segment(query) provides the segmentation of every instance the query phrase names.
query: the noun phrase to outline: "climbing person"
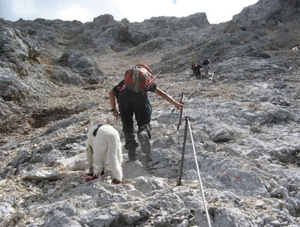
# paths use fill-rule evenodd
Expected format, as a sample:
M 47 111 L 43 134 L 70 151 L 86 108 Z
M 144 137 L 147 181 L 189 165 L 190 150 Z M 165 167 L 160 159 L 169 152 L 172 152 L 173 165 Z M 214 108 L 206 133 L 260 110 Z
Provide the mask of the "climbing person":
M 205 59 L 202 63 L 202 66 L 204 70 L 206 76 L 208 76 L 208 74 L 210 66 L 212 63 L 209 59 Z
M 194 74 L 198 80 L 199 78 L 200 80 L 201 76 L 200 68 L 204 68 L 199 64 L 193 63 L 191 66 L 192 69 Z
M 143 63 L 139 63 L 132 68 L 126 71 L 123 80 L 109 92 L 111 110 L 114 117 L 119 117 L 118 112 L 116 109 L 116 103 L 115 98 L 117 99 L 125 138 L 125 148 L 128 152 L 129 161 L 137 160 L 136 150 L 138 146 L 135 137 L 133 115 L 135 115 L 135 119 L 138 127 L 137 137 L 141 147 L 142 152 L 146 155 L 146 161 L 148 162 L 152 160 L 151 153 L 151 146 L 150 142 L 151 136 L 151 124 L 150 126 L 152 108 L 148 96 L 148 92 L 153 92 L 170 103 L 174 105 L 176 109 L 183 109 L 184 104 L 177 102 L 170 96 L 156 85 L 155 80 L 156 76 L 152 76 L 152 71 L 148 66 Z

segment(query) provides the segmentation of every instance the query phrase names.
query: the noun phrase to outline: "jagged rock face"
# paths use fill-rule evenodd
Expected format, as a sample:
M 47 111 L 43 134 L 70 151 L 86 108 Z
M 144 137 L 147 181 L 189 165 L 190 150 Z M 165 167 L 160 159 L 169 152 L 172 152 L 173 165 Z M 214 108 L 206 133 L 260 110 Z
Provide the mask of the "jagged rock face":
M 116 22 L 111 15 L 101 15 L 92 22 L 83 24 L 77 21 L 45 20 L 23 21 L 11 22 L 0 19 L 0 156 L 0 222 L 1 226 L 178 226 L 208 226 L 208 216 L 213 227 L 240 226 L 300 226 L 300 177 L 300 119 L 299 106 L 300 94 L 299 1 L 292 0 L 282 1 L 261 0 L 256 4 L 246 8 L 231 21 L 215 25 L 210 25 L 204 12 L 182 18 L 168 17 L 152 18 L 141 23 L 131 23 L 126 19 Z M 123 78 L 125 70 L 141 61 L 150 65 L 154 72 L 161 71 L 156 84 L 178 101 L 183 91 L 185 107 L 181 125 L 178 124 L 180 112 L 150 91 L 149 96 L 153 108 L 152 119 L 152 161 L 146 164 L 144 155 L 138 147 L 139 162 L 128 162 L 127 150 L 123 149 L 123 164 L 124 182 L 118 185 L 111 185 L 111 173 L 109 168 L 102 178 L 86 182 L 87 162 L 85 154 L 86 134 L 92 122 L 111 124 L 119 131 L 124 144 L 121 121 L 113 119 L 110 110 L 108 92 Z M 200 63 L 206 58 L 212 59 L 213 64 L 208 77 L 202 76 L 199 81 L 192 74 L 191 65 L 194 61 Z M 187 127 L 187 138 L 184 144 L 185 127 Z M 183 162 L 181 183 L 179 177 Z M 186 153 L 182 163 L 182 150 Z
M 253 31 L 258 35 L 265 38 L 269 41 L 268 48 L 274 50 L 282 48 L 291 48 L 299 45 L 299 39 L 300 31 L 295 29 L 299 23 L 300 19 L 300 4 L 298 0 L 293 0 L 281 1 L 279 0 L 275 1 L 263 0 L 265 1 L 260 1 L 256 4 L 243 10 L 240 14 L 233 17 L 232 24 L 237 24 L 241 30 L 241 28 Z
M 300 2 L 297 0 L 289 0 L 283 1 L 277 0 L 273 1 L 267 0 L 263 0 L 251 6 L 246 8 L 239 14 L 233 17 L 233 21 L 247 24 L 254 27 L 255 24 L 251 24 L 255 22 L 261 26 L 267 24 L 272 25 L 278 25 L 278 23 L 285 23 L 285 25 L 289 25 L 295 23 L 294 25 L 299 22 L 300 17 L 299 16 Z

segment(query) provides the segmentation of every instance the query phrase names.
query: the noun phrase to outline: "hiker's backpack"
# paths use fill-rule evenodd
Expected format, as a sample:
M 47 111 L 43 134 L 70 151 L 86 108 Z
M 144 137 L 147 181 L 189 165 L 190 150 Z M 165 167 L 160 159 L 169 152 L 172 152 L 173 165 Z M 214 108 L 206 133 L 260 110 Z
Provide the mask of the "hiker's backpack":
M 143 63 L 138 64 L 132 68 L 126 71 L 125 76 L 125 84 L 126 88 L 133 91 L 137 93 L 144 93 L 151 89 L 154 82 L 155 82 L 157 75 L 155 76 L 152 75 L 152 71 L 148 66 Z

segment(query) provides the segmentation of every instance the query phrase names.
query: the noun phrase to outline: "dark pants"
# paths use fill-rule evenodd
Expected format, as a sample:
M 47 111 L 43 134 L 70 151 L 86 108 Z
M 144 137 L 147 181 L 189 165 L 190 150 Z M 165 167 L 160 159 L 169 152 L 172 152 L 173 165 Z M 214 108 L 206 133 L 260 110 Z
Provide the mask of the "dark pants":
M 201 79 L 201 74 L 199 69 L 194 71 L 194 75 L 195 75 L 197 79 Z
M 151 125 L 150 127 L 151 114 L 149 111 L 147 99 L 147 94 L 142 94 L 138 93 L 125 89 L 119 93 L 118 100 L 119 108 L 122 122 L 123 126 L 123 130 L 125 138 L 125 149 L 129 151 L 135 150 L 137 148 L 138 144 L 135 139 L 134 126 L 133 115 L 135 115 L 135 119 L 138 127 L 138 133 L 141 131 L 146 131 L 148 134 L 150 140 L 151 136 Z
M 192 68 L 193 72 L 197 79 L 200 79 L 201 77 L 200 66 L 192 66 Z

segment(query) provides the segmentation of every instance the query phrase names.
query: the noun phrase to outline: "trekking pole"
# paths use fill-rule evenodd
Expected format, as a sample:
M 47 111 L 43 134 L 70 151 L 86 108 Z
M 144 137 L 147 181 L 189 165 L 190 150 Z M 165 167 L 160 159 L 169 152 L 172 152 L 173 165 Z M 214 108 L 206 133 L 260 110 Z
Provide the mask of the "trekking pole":
M 196 167 L 197 169 L 199 183 L 200 187 L 203 200 L 203 202 L 206 214 L 208 225 L 210 227 L 211 227 L 211 226 L 208 210 L 206 205 L 206 201 L 203 188 L 202 184 L 201 175 L 200 177 L 200 172 L 198 164 L 197 159 L 195 148 L 194 142 L 191 129 L 190 123 L 188 118 L 186 118 L 189 129 L 190 134 L 191 138 L 191 140 L 193 148 L 194 155 Z
M 181 124 L 183 111 L 183 108 L 181 108 L 180 111 L 180 116 L 179 121 L 177 127 L 177 131 L 178 131 Z M 184 92 L 182 92 L 181 97 L 179 102 L 183 104 L 183 100 Z
M 182 177 L 183 167 L 184 160 L 185 148 L 186 142 L 187 132 L 187 128 L 188 124 L 187 123 L 187 118 L 189 117 L 185 117 L 185 125 L 184 136 L 183 147 L 182 152 L 181 165 L 179 178 L 177 186 L 178 186 L 182 185 L 181 181 Z

